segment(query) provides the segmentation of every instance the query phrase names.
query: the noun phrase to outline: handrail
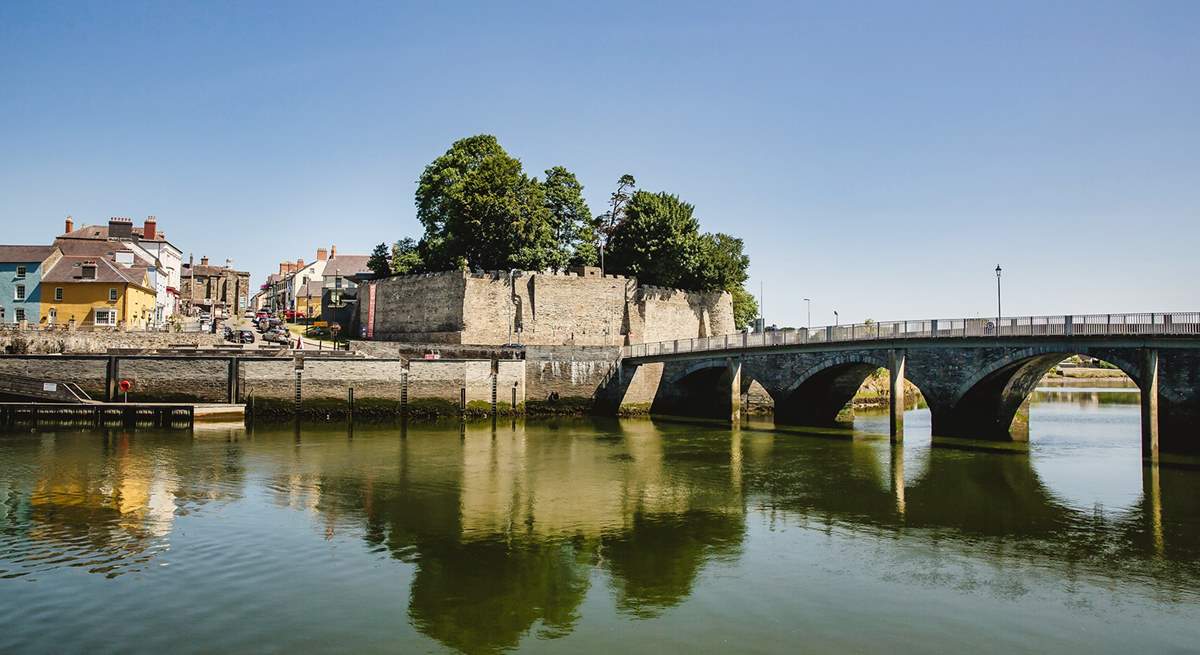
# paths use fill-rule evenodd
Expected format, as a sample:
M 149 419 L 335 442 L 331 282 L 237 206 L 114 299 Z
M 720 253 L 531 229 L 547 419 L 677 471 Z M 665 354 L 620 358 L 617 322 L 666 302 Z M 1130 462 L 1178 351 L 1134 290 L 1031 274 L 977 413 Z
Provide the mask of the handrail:
M 946 338 L 1080 336 L 1200 336 L 1200 312 L 1175 312 L 1167 313 L 1076 314 L 1070 315 L 987 318 L 930 319 L 905 321 L 875 322 L 807 328 L 772 330 L 756 333 L 741 332 L 732 334 L 636 344 L 622 347 L 622 357 L 644 357 L 721 350 L 878 340 Z

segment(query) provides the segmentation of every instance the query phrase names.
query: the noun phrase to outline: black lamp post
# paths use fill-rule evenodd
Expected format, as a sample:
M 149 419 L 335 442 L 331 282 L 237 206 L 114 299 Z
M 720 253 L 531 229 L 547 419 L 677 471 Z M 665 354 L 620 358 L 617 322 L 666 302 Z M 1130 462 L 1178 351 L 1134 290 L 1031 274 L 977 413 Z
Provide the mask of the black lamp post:
M 997 335 L 999 335 L 1000 327 L 1000 323 L 1002 315 L 1001 306 L 1001 280 L 1002 268 L 998 264 L 995 269 L 997 284 L 997 319 L 996 321 Z

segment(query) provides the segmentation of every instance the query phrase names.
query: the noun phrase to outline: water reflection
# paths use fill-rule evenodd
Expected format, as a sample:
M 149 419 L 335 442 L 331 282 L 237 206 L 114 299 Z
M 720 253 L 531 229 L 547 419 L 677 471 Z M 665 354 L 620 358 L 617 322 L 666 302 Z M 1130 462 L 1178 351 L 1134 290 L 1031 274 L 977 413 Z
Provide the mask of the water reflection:
M 606 598 L 617 614 L 632 622 L 665 617 L 702 592 L 705 572 L 719 566 L 731 571 L 770 562 L 749 561 L 752 542 L 761 545 L 756 558 L 777 556 L 750 528 L 756 517 L 876 543 L 880 549 L 950 552 L 995 569 L 1035 566 L 1070 580 L 1090 579 L 1128 594 L 1150 593 L 1173 602 L 1193 603 L 1200 578 L 1198 472 L 1170 467 L 1143 468 L 1140 498 L 1119 510 L 1082 506 L 1056 492 L 1057 481 L 1043 479 L 1035 460 L 1055 457 L 1045 451 L 1002 453 L 892 444 L 885 439 L 830 440 L 750 429 L 736 430 L 635 421 L 576 421 L 493 427 L 487 424 L 399 429 L 358 425 L 352 437 L 343 426 L 223 431 L 188 438 L 150 433 L 54 433 L 0 437 L 0 574 L 37 577 L 69 566 L 110 576 L 141 569 L 167 552 L 182 517 L 200 521 L 227 545 L 262 543 L 251 521 L 221 528 L 219 506 L 249 506 L 259 518 L 278 513 L 307 517 L 312 542 L 334 544 L 347 537 L 391 563 L 412 567 L 406 612 L 411 626 L 445 646 L 471 653 L 519 647 L 528 636 L 553 640 L 577 631 L 590 597 Z M 365 565 L 345 569 L 346 584 L 361 584 L 378 572 Z M 270 553 L 274 561 L 313 556 L 312 548 Z M 379 607 L 385 616 L 403 608 Z

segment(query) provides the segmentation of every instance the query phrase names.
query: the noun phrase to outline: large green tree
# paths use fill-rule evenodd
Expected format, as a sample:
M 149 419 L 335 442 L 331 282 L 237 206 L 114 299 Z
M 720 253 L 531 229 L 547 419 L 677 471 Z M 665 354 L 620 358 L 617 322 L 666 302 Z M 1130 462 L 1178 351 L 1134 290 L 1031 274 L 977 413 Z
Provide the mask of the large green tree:
M 652 285 L 674 287 L 681 286 L 693 278 L 701 248 L 698 222 L 693 215 L 694 208 L 674 195 L 665 193 L 652 193 L 640 190 L 633 193 L 624 209 L 624 219 L 614 226 L 608 241 L 606 264 L 611 270 L 638 277 L 640 282 Z
M 425 270 L 417 242 L 409 237 L 395 241 L 391 248 L 390 271 L 394 274 L 406 274 L 423 272 Z
M 512 268 L 540 270 L 552 265 L 560 251 L 554 237 L 551 212 L 547 206 L 543 184 L 525 174 L 520 161 L 510 156 L 492 135 L 477 135 L 454 142 L 448 151 L 428 165 L 420 177 L 416 194 L 417 216 L 426 230 L 419 249 L 426 266 L 435 271 L 465 266 L 490 270 Z
M 551 228 L 556 247 L 551 256 L 550 267 L 561 270 L 568 265 L 595 265 L 597 258 L 592 215 L 582 195 L 583 188 L 573 173 L 560 165 L 545 171 L 546 176 L 543 184 L 546 209 L 550 212 Z
M 377 276 L 382 277 L 388 275 L 390 271 L 389 255 L 387 245 L 380 242 L 373 250 L 367 261 L 367 267 Z

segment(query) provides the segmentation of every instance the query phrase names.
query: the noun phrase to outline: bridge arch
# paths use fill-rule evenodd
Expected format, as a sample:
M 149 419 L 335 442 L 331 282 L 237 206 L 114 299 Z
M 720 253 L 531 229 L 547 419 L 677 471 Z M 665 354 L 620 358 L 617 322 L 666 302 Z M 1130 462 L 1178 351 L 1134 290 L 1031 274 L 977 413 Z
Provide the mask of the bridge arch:
M 1049 371 L 1064 360 L 1075 355 L 1093 357 L 1112 364 L 1133 380 L 1140 390 L 1141 386 L 1141 367 L 1129 360 L 1124 352 L 1082 345 L 1076 348 L 1046 347 L 1033 347 L 1010 351 L 981 367 L 961 382 L 953 396 L 954 402 L 947 410 L 933 413 L 933 431 L 935 435 L 1005 440 L 1024 440 L 1028 438 L 1027 430 L 1014 429 L 1014 421 L 1022 405 Z
M 775 418 L 776 422 L 806 425 L 835 425 L 839 414 L 870 375 L 880 368 L 887 369 L 891 366 L 887 351 L 875 350 L 836 353 L 821 359 L 799 373 L 775 398 Z

